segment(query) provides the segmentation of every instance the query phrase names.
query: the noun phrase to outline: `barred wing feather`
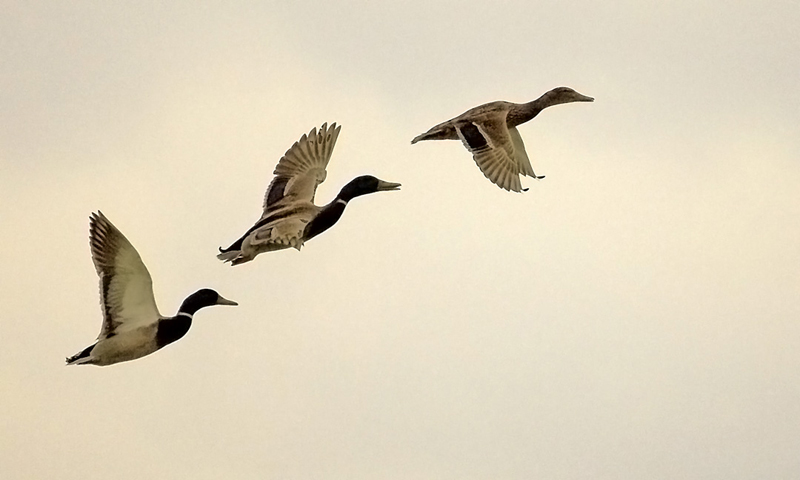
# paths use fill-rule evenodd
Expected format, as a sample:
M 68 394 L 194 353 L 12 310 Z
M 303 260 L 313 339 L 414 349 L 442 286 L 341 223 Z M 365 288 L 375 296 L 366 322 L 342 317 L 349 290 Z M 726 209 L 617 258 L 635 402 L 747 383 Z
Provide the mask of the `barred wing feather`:
M 313 202 L 317 186 L 326 179 L 326 169 L 341 128 L 334 123 L 328 128 L 326 122 L 320 128 L 318 133 L 316 128 L 305 134 L 287 150 L 276 166 L 273 172 L 275 176 L 268 187 L 263 204 L 265 214 L 290 203 L 297 202 Z
M 93 261 L 100 280 L 100 296 L 104 319 L 99 338 L 104 338 L 110 335 L 138 328 L 156 322 L 160 317 L 154 298 L 151 276 L 134 247 L 126 238 L 100 211 L 90 217 L 90 244 Z
M 463 144 L 472 154 L 477 165 L 486 177 L 501 188 L 517 192 L 521 191 L 521 186 L 519 178 L 520 168 L 516 158 L 515 147 L 505 121 L 505 115 L 496 115 L 467 123 L 463 123 L 457 126 L 457 131 Z

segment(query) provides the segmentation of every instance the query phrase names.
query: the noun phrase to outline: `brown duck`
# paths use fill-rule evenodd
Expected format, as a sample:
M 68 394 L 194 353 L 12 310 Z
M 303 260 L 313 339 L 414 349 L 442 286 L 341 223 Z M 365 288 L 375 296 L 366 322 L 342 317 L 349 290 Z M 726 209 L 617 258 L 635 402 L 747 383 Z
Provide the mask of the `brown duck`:
M 501 188 L 516 192 L 528 189 L 522 189 L 519 174 L 526 175 L 537 179 L 544 178 L 535 174 L 528 158 L 521 136 L 516 127 L 536 117 L 543 109 L 555 105 L 574 102 L 593 102 L 594 98 L 583 95 L 567 87 L 559 87 L 547 92 L 537 99 L 527 103 L 519 104 L 502 101 L 491 102 L 471 109 L 452 119 L 437 125 L 412 140 L 412 144 L 425 140 L 461 140 L 464 146 L 471 152 L 476 163 L 486 177 Z

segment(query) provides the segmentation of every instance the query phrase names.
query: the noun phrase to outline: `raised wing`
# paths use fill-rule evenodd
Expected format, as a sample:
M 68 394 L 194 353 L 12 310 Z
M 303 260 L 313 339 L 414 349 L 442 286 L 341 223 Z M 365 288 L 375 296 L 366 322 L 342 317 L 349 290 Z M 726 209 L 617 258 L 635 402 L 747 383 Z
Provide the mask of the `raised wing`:
M 100 211 L 90 216 L 90 244 L 93 262 L 99 277 L 101 306 L 103 311 L 104 319 L 99 338 L 104 338 L 120 332 L 134 329 L 156 322 L 160 316 L 155 303 L 151 277 L 136 250 L 125 237 Z
M 334 123 L 328 128 L 326 123 L 320 127 L 319 132 L 315 128 L 310 131 L 308 135 L 304 134 L 281 158 L 273 172 L 275 176 L 268 187 L 263 203 L 264 215 L 279 208 L 294 202 L 313 202 L 317 186 L 326 179 L 326 169 L 341 128 Z
M 466 148 L 471 152 L 476 163 L 486 177 L 501 188 L 517 192 L 522 191 L 519 176 L 521 170 L 518 164 L 515 150 L 504 115 L 493 115 L 462 122 L 456 126 L 459 137 Z

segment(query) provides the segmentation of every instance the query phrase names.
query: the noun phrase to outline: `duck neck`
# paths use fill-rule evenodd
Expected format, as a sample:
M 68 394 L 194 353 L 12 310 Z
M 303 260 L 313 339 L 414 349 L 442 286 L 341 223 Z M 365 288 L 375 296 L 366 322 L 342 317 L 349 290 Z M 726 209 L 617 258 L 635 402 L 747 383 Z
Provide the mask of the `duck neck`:
M 186 334 L 190 328 L 192 323 L 192 315 L 180 311 L 175 317 L 169 318 L 163 318 L 159 321 L 156 336 L 156 341 L 158 348 L 165 346 L 178 340 Z
M 184 301 L 181 305 L 176 316 L 176 317 L 185 317 L 191 320 L 193 316 L 199 309 L 204 307 L 205 305 L 198 304 L 198 302 L 191 296 L 184 300 Z
M 513 105 L 510 109 L 507 116 L 507 125 L 510 127 L 515 127 L 532 119 L 535 117 L 547 106 L 545 102 L 545 94 L 542 97 L 527 103 Z
M 346 207 L 349 200 L 342 198 L 342 192 L 330 203 L 321 209 L 319 213 L 309 222 L 304 231 L 304 238 L 306 241 L 318 235 L 333 226 L 341 217 Z

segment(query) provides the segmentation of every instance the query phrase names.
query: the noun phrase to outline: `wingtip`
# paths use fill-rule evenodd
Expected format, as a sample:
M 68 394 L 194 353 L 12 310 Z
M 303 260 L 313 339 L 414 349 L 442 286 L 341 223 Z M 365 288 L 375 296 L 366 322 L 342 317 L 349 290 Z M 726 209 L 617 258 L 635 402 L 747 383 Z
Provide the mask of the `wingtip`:
M 310 138 L 317 134 L 319 138 L 323 138 L 329 141 L 333 137 L 337 137 L 342 127 L 335 122 L 332 122 L 328 127 L 328 122 L 324 122 L 320 127 L 318 132 L 319 133 L 315 132 L 316 126 L 309 135 L 309 139 Z
M 319 129 L 319 135 L 323 137 L 325 132 L 337 132 L 341 129 L 341 125 L 337 125 L 337 122 L 332 122 L 328 127 L 328 122 L 324 122 Z M 312 132 L 316 132 L 316 127 L 312 128 Z M 313 135 L 310 132 L 309 136 Z

